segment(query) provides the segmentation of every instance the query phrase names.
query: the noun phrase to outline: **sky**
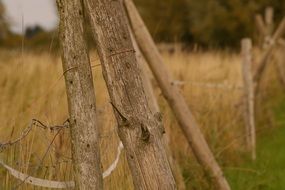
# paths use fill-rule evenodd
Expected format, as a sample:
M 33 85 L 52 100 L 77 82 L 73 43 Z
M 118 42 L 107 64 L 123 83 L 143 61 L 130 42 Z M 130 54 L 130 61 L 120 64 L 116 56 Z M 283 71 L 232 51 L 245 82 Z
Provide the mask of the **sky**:
M 11 23 L 11 30 L 17 33 L 22 33 L 23 29 L 24 28 L 28 26 L 33 26 L 37 24 L 43 27 L 44 29 L 49 30 L 53 29 L 57 24 L 58 20 L 57 18 L 57 14 L 55 4 L 55 0 L 2 0 L 2 1 L 6 8 L 6 15 Z

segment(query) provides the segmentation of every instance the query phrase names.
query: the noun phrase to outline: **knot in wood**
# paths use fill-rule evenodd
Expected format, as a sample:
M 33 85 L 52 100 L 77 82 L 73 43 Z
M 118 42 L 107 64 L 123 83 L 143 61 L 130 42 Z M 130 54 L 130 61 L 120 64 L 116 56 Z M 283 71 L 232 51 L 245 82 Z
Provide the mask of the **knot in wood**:
M 150 133 L 148 127 L 143 124 L 141 124 L 141 140 L 146 143 L 148 143 L 150 139 Z

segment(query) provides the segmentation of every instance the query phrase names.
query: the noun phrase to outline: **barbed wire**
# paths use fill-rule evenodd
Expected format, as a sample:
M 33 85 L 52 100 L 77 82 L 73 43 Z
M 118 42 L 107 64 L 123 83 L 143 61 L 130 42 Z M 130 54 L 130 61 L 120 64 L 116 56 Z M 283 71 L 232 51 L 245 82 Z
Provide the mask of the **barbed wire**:
M 39 158 L 39 164 L 35 165 L 25 164 L 27 165 L 20 164 L 17 161 L 16 165 L 21 168 L 21 167 L 30 168 L 35 168 L 33 174 L 37 173 L 40 169 L 47 168 L 51 168 L 51 167 L 55 168 L 61 163 L 72 163 L 71 158 L 67 160 L 63 160 L 51 165 L 43 165 L 44 160 L 47 156 L 49 151 L 52 149 L 54 141 L 61 131 L 65 129 L 70 128 L 70 124 L 69 119 L 65 120 L 62 125 L 55 125 L 49 126 L 45 124 L 41 121 L 37 119 L 32 119 L 28 127 L 23 130 L 20 135 L 16 139 L 9 141 L 0 143 L 0 154 L 4 150 L 20 142 L 26 138 L 34 128 L 39 128 L 45 130 L 54 131 L 58 132 L 53 136 L 52 140 L 48 145 L 48 147 L 44 154 L 42 158 Z M 4 161 L 0 159 L 0 164 L 13 176 L 21 181 L 21 182 L 15 185 L 14 189 L 16 190 L 24 184 L 29 184 L 42 187 L 53 188 L 73 188 L 75 185 L 74 181 L 57 181 L 49 180 L 33 177 L 30 175 L 21 172 L 15 169 L 4 163 Z M 107 169 L 107 170 L 103 172 L 103 178 L 108 177 L 116 168 L 118 164 L 123 146 L 122 142 L 119 142 L 117 149 L 117 154 L 115 159 L 112 163 Z M 109 137 L 115 133 L 116 127 L 109 132 L 99 136 L 103 138 Z
M 43 165 L 43 161 L 47 155 L 47 154 L 51 149 L 53 145 L 54 140 L 61 130 L 68 128 L 70 128 L 70 124 L 68 119 L 61 125 L 48 126 L 39 120 L 35 119 L 32 119 L 27 128 L 22 131 L 19 137 L 11 141 L 0 143 L 0 152 L 20 142 L 27 137 L 34 128 L 40 128 L 44 130 L 57 131 L 56 135 L 53 138 L 52 142 L 48 146 L 47 150 L 46 150 L 42 159 L 39 158 L 41 164 L 35 165 L 25 165 L 30 168 L 33 167 L 37 170 L 40 168 L 56 167 L 60 163 L 70 163 L 73 161 L 69 160 L 61 161 L 51 165 Z M 23 181 L 14 188 L 15 189 L 19 188 L 23 183 L 28 183 L 39 186 L 43 187 L 54 188 L 70 188 L 74 187 L 74 181 L 62 181 L 64 182 L 57 181 L 53 181 L 36 178 L 26 174 L 20 172 L 7 165 L 2 161 L 0 159 L 0 165 L 4 166 L 10 173 L 12 175 L 19 180 Z M 180 81 L 173 81 L 174 85 L 183 85 L 191 83 L 195 86 L 200 86 L 208 88 L 218 88 L 234 90 L 236 89 L 240 89 L 241 87 L 231 85 L 217 84 L 211 84 L 207 83 L 203 84 L 198 82 Z M 124 145 L 120 142 L 117 149 L 117 155 L 114 161 L 111 165 L 103 174 L 104 178 L 110 175 L 116 168 L 119 161 L 120 155 Z M 62 78 L 63 78 L 64 74 L 70 70 L 76 68 L 71 68 L 63 72 L 56 82 L 56 83 L 51 86 L 48 93 L 50 93 Z M 100 138 L 105 138 L 109 137 L 115 133 L 116 129 L 115 127 L 113 130 L 107 133 L 100 135 Z M 102 64 L 95 64 L 90 66 L 92 68 L 98 67 Z M 26 167 L 22 164 L 16 164 L 20 167 Z M 95 62 L 92 59 L 91 62 Z
M 224 83 L 226 82 L 221 83 L 217 83 L 203 82 L 193 81 L 189 81 L 181 80 L 183 81 L 177 80 L 171 82 L 172 85 L 182 86 L 187 85 L 191 85 L 204 88 L 222 89 L 225 90 L 243 90 L 243 86 L 238 84 L 239 85 Z
M 15 139 L 11 141 L 4 142 L 0 142 L 0 152 L 9 147 L 18 143 L 26 137 L 28 136 L 31 131 L 32 131 L 33 127 L 38 127 L 44 129 L 44 130 L 57 131 L 64 128 L 69 128 L 69 119 L 68 119 L 61 125 L 48 126 L 46 125 L 42 122 L 36 119 L 32 119 L 30 123 L 27 128 L 26 128 L 21 132 L 20 136 Z
M 12 189 L 17 189 L 18 187 L 24 183 L 27 183 L 36 186 L 51 188 L 73 188 L 76 186 L 75 185 L 74 181 L 61 181 L 47 180 L 39 178 L 33 177 L 24 173 L 18 171 L 9 166 L 2 161 L 0 159 L 0 166 L 1 164 L 4 168 L 8 170 L 11 175 L 18 179 L 22 181 L 20 184 L 19 184 L 14 188 Z M 123 149 L 124 148 L 122 142 L 120 142 L 118 147 L 117 149 L 117 153 L 116 157 L 114 161 L 103 173 L 103 178 L 105 178 L 111 175 L 111 174 L 116 168 L 118 164 L 120 158 L 121 152 Z

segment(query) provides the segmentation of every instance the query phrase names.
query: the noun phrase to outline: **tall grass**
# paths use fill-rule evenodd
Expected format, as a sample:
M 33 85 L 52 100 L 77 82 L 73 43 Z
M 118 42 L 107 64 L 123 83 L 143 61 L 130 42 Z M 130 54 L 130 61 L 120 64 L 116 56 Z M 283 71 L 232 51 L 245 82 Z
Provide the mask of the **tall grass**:
M 186 82 L 180 88 L 205 135 L 208 142 L 216 157 L 225 170 L 230 166 L 238 163 L 244 154 L 244 129 L 241 102 L 242 90 L 238 89 L 216 88 L 202 84 L 207 83 L 222 83 L 226 85 L 242 85 L 242 81 L 240 64 L 241 60 L 239 54 L 221 52 L 187 53 L 178 51 L 172 54 L 166 52 L 162 53 L 165 61 L 176 79 Z M 68 118 L 67 103 L 60 57 L 52 56 L 47 53 L 36 54 L 32 53 L 25 53 L 21 57 L 19 52 L 9 52 L 1 49 L 0 61 L 0 142 L 16 139 L 28 125 L 32 118 L 36 118 L 48 125 L 60 124 Z M 36 177 L 61 181 L 73 180 L 70 146 L 69 130 L 51 131 L 38 128 L 34 128 L 28 136 L 17 144 L 1 152 L 0 157 L 6 163 L 20 171 Z M 182 169 L 188 189 L 213 189 L 194 157 L 172 113 L 162 95 L 154 79 L 152 79 L 162 113 L 167 134 L 170 138 L 170 146 Z M 105 170 L 115 158 L 119 140 L 116 131 L 116 125 L 105 84 L 101 72 L 101 66 L 95 66 L 93 70 L 98 116 L 100 127 L 102 164 Z M 133 189 L 130 175 L 125 156 L 123 151 L 117 169 L 108 177 L 104 181 L 106 189 Z M 0 189 L 12 189 L 18 185 L 22 189 L 33 189 L 34 187 L 24 184 L 10 176 L 4 169 L 0 167 Z M 93 66 L 99 64 L 97 55 L 93 52 L 91 58 Z

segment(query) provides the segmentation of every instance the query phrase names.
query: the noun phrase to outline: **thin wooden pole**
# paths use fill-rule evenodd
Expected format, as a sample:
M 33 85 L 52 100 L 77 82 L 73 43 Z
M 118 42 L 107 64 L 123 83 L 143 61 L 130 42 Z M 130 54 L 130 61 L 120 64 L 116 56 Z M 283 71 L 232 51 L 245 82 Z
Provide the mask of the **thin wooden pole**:
M 57 2 L 60 18 L 60 42 L 62 50 L 62 61 L 65 79 L 67 93 L 71 130 L 72 153 L 75 175 L 75 179 L 76 189 L 92 189 L 103 190 L 103 182 L 100 159 L 98 127 L 97 123 L 96 114 L 95 94 L 91 69 L 88 52 L 84 38 L 84 29 L 81 0 L 57 0 Z
M 256 139 L 254 109 L 254 87 L 252 75 L 252 43 L 250 39 L 243 39 L 241 43 L 242 49 L 242 69 L 244 85 L 244 108 L 245 108 L 244 112 L 246 127 L 246 138 L 247 148 L 251 153 L 252 160 L 256 160 Z
M 285 57 L 283 53 L 284 49 L 285 49 L 284 46 L 281 46 L 276 53 L 277 59 L 275 61 L 275 66 L 278 76 L 280 82 L 283 87 L 284 91 L 285 89 L 285 68 L 284 70 Z
M 126 17 L 123 7 L 120 1 L 106 0 L 83 0 L 86 12 L 89 18 L 91 27 L 97 47 L 102 66 L 102 70 L 118 125 L 118 134 L 125 148 L 128 162 L 131 172 L 135 189 L 142 190 L 163 189 L 172 190 L 176 189 L 176 185 L 167 157 L 163 144 L 162 139 L 164 133 L 164 129 L 160 122 L 151 111 L 144 90 L 143 82 L 128 28 Z
M 262 36 L 262 37 L 266 36 L 267 32 L 266 31 L 266 27 L 262 17 L 260 14 L 257 14 L 255 17 L 256 24 L 259 32 Z
M 271 36 L 273 32 L 274 24 L 274 11 L 273 7 L 267 7 L 265 10 L 265 21 L 267 33 L 268 36 Z
M 284 34 L 285 28 L 285 16 L 281 21 L 274 34 L 272 38 L 273 42 L 275 42 Z
M 188 107 L 186 102 L 184 98 L 181 94 L 176 86 L 172 84 L 173 79 L 164 64 L 162 58 L 157 49 L 154 42 L 151 37 L 140 16 L 137 11 L 135 6 L 131 0 L 125 0 L 124 2 L 129 18 L 133 31 L 140 48 L 142 51 L 153 73 L 161 88 L 163 94 L 173 111 L 196 157 L 199 162 L 203 167 L 207 174 L 212 177 L 213 180 L 219 189 L 224 190 L 229 190 L 230 186 L 226 180 L 220 167 L 216 161 L 197 123 Z
M 274 9 L 271 7 L 267 7 L 265 10 L 265 33 L 264 38 L 263 49 L 267 49 L 271 42 L 273 30 L 274 30 L 274 25 L 273 21 L 274 13 Z
M 274 34 L 270 40 L 269 46 L 267 47 L 262 55 L 258 65 L 257 68 L 254 73 L 253 78 L 255 85 L 255 94 L 257 95 L 258 93 L 261 79 L 267 64 L 268 60 L 272 54 L 273 51 L 277 42 L 279 39 L 283 34 L 285 30 L 285 17 L 284 17 L 278 27 Z

